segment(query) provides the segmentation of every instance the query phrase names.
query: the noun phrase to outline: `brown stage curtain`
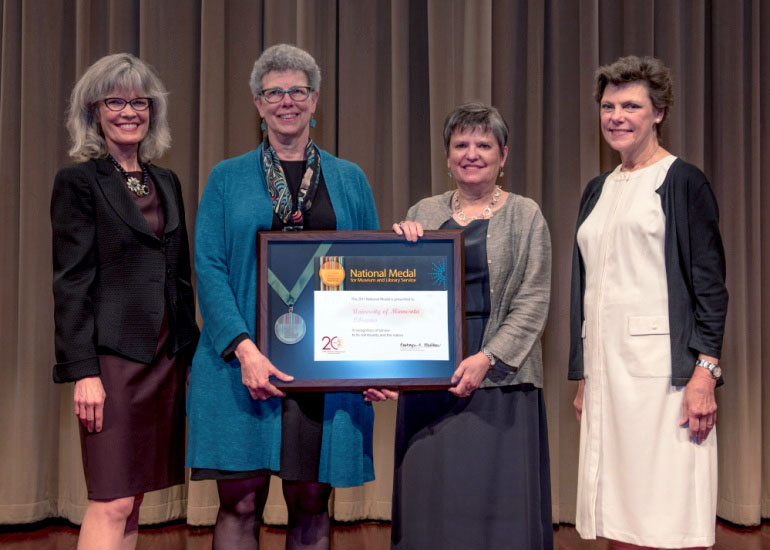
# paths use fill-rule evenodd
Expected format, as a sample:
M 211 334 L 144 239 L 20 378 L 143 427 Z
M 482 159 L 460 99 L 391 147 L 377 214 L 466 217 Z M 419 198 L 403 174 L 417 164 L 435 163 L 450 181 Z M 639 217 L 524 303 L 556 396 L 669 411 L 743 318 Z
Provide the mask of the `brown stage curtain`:
M 68 160 L 63 114 L 71 87 L 89 64 L 104 54 L 128 50 L 154 65 L 169 89 L 173 148 L 160 163 L 177 171 L 183 183 L 190 232 L 194 226 L 196 206 L 211 167 L 219 160 L 245 152 L 259 144 L 258 119 L 247 84 L 252 63 L 265 46 L 289 41 L 309 50 L 322 67 L 323 81 L 314 139 L 325 149 L 361 165 L 371 182 L 383 227 L 399 220 L 414 201 L 449 188 L 440 129 L 446 112 L 463 100 L 480 99 L 497 105 L 512 127 L 504 187 L 538 200 L 550 225 L 554 251 L 553 296 L 545 342 L 545 388 L 549 418 L 554 521 L 574 521 L 578 433 L 571 404 L 575 386 L 567 380 L 569 266 L 578 201 L 587 179 L 619 162 L 602 142 L 592 93 L 594 68 L 625 54 L 658 55 L 674 70 L 676 104 L 663 131 L 667 149 L 702 168 L 711 180 L 721 208 L 731 301 L 723 356 L 726 384 L 719 392 L 719 515 L 738 524 L 755 524 L 770 512 L 770 372 L 761 362 L 764 342 L 770 342 L 770 246 L 770 202 L 761 178 L 770 176 L 770 3 L 760 0 L 185 0 L 112 0 L 106 1 L 0 0 L 0 177 L 2 181 L 0 207 L 0 465 L 0 523 L 22 523 L 59 515 L 79 523 L 86 503 L 71 386 L 53 386 L 50 374 L 53 357 L 50 232 L 47 210 L 54 172 Z M 375 453 L 377 480 L 361 488 L 335 491 L 331 510 L 338 520 L 389 519 L 392 477 L 393 403 L 377 406 Z M 218 503 L 212 483 L 192 483 L 149 495 L 142 508 L 141 522 L 152 523 L 183 517 L 193 524 L 213 524 Z M 283 523 L 287 514 L 276 484 L 265 512 L 267 522 Z

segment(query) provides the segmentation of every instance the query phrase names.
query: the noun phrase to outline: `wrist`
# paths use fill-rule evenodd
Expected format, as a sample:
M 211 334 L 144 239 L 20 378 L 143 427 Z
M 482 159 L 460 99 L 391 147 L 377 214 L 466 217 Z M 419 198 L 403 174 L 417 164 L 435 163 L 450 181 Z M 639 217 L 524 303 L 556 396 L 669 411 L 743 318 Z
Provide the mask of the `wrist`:
M 488 363 L 488 368 L 492 368 L 496 363 L 497 361 L 495 357 L 488 348 L 484 347 L 483 347 L 480 353 L 487 359 Z
M 255 345 L 251 340 L 247 338 L 240 342 L 236 347 L 234 351 L 234 354 L 239 361 L 241 361 L 246 357 L 255 353 L 259 353 L 259 352 Z
M 719 379 L 722 373 L 721 369 L 714 358 L 699 357 L 696 362 L 696 372 L 700 371 L 707 372 L 714 380 Z
M 709 383 L 711 387 L 716 387 L 717 379 L 713 377 L 711 373 L 707 369 L 700 367 L 695 367 L 694 371 L 692 375 L 691 380 L 698 380 L 703 381 Z

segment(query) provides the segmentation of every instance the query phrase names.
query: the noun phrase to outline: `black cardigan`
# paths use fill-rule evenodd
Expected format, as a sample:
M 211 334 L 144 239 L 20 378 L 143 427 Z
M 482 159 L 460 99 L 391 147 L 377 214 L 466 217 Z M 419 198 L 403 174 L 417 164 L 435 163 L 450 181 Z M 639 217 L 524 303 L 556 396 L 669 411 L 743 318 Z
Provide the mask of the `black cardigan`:
M 708 180 L 698 168 L 677 158 L 672 164 L 662 184 L 658 189 L 665 218 L 664 251 L 667 283 L 672 369 L 672 386 L 686 385 L 692 374 L 699 353 L 720 358 L 729 295 L 725 285 L 725 258 L 718 223 L 718 208 Z M 571 336 L 568 379 L 575 380 L 583 379 L 583 350 L 582 325 L 584 320 L 583 301 L 585 290 L 585 267 L 577 245 L 577 229 L 573 248 L 570 327 Z M 578 229 L 592 211 L 601 194 L 608 172 L 591 180 L 583 193 L 577 223 Z
M 153 358 L 164 313 L 167 306 L 170 338 L 167 354 L 172 355 L 189 346 L 194 347 L 199 333 L 196 325 L 188 242 L 180 184 L 173 171 L 149 165 L 149 170 L 165 212 L 165 226 L 162 238 L 156 236 L 135 204 L 122 178 L 108 159 L 96 159 L 63 168 L 56 175 L 51 201 L 51 216 L 53 235 L 53 278 L 56 362 L 53 374 L 55 382 L 72 381 L 99 374 L 98 355 L 102 353 L 116 354 L 141 363 L 149 363 Z

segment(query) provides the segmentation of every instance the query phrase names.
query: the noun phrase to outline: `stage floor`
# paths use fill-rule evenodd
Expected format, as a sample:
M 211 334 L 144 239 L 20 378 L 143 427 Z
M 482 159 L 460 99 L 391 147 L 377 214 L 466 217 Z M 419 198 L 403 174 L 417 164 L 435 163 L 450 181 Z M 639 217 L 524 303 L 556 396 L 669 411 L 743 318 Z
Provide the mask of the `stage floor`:
M 0 526 L 0 550 L 76 550 L 77 527 L 60 520 L 50 520 L 45 522 L 24 526 Z M 156 527 L 141 528 L 137 550 L 211 550 L 212 528 L 193 528 L 180 522 Z M 332 529 L 332 549 L 337 550 L 389 550 L 390 523 L 365 522 L 352 524 L 333 524 Z M 765 522 L 760 527 L 746 528 L 718 522 L 715 550 L 770 550 L 770 522 Z M 555 550 L 604 550 L 609 548 L 607 541 L 585 541 L 580 539 L 572 525 L 561 525 L 555 528 L 554 546 Z M 260 550 L 284 550 L 285 529 L 264 526 L 260 532 Z

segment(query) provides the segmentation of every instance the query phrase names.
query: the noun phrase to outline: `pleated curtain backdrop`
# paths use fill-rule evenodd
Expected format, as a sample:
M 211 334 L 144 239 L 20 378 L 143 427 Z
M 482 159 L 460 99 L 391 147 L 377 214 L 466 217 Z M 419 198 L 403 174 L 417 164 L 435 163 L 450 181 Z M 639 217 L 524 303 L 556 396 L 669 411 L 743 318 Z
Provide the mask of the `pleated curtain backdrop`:
M 764 0 L 331 0 L 112 0 L 106 1 L 2 0 L 0 43 L 0 383 L 0 523 L 23 523 L 59 515 L 79 524 L 87 505 L 71 387 L 52 384 L 53 334 L 49 200 L 55 171 L 68 160 L 64 115 L 70 90 L 87 66 L 105 54 L 128 50 L 154 65 L 169 90 L 173 149 L 157 163 L 175 169 L 182 182 L 189 229 L 193 231 L 196 207 L 211 168 L 220 160 L 252 150 L 260 141 L 259 120 L 247 87 L 251 66 L 263 48 L 279 42 L 292 42 L 312 52 L 321 67 L 323 79 L 314 138 L 321 147 L 360 165 L 371 183 L 383 228 L 400 219 L 413 202 L 449 188 L 441 132 L 444 115 L 458 103 L 475 98 L 498 106 L 511 128 L 504 188 L 536 199 L 546 216 L 553 240 L 553 282 L 550 318 L 544 337 L 545 389 L 549 423 L 554 521 L 574 522 L 579 429 L 571 406 L 576 384 L 567 381 L 569 271 L 578 200 L 589 178 L 616 165 L 619 158 L 602 142 L 593 94 L 594 68 L 627 53 L 661 57 L 675 73 L 675 105 L 663 131 L 666 148 L 702 168 L 713 184 L 721 210 L 731 300 L 722 361 L 727 384 L 718 391 L 719 516 L 739 524 L 755 524 L 770 514 L 770 367 L 762 363 L 770 337 L 770 236 L 768 186 L 760 183 L 770 175 L 770 4 Z M 337 520 L 390 519 L 395 407 L 389 402 L 376 407 L 375 448 L 376 482 L 333 493 L 332 514 Z M 148 495 L 142 507 L 141 522 L 154 523 L 184 517 L 194 525 L 213 524 L 218 506 L 214 483 L 193 483 Z M 264 517 L 271 524 L 287 520 L 279 485 L 275 481 Z

